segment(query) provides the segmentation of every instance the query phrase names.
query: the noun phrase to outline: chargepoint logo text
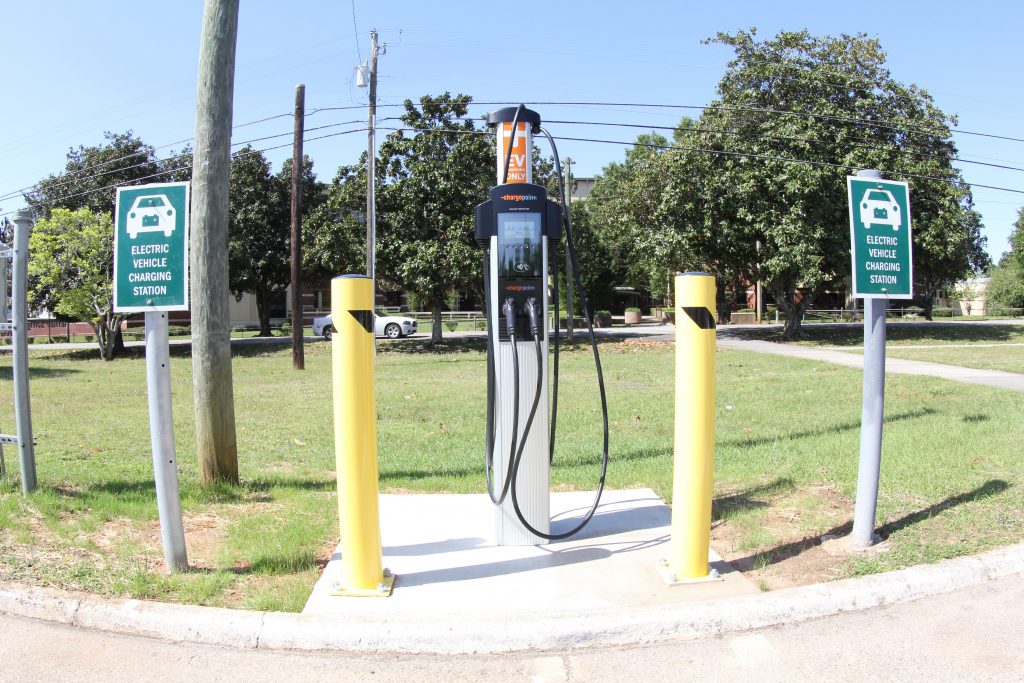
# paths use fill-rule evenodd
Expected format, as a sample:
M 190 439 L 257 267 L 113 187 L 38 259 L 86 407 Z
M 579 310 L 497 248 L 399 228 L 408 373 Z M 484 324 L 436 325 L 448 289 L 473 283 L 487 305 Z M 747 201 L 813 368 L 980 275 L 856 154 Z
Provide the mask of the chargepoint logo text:
M 539 198 L 535 195 L 515 195 L 508 194 L 500 196 L 502 200 L 519 202 L 524 201 L 534 201 Z

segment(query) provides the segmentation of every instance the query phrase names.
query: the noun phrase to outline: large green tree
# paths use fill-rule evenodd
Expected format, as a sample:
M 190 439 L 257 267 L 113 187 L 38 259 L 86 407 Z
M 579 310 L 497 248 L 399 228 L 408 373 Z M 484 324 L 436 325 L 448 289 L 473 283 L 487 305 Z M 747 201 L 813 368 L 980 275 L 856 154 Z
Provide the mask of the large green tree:
M 306 282 L 325 285 L 334 277 L 345 273 L 365 273 L 365 259 L 366 157 L 365 152 L 359 163 L 353 166 L 341 166 L 331 184 L 324 189 L 323 201 L 311 211 L 308 218 L 303 220 L 303 277 Z
M 229 204 L 229 285 L 232 294 L 239 299 L 246 293 L 254 294 L 256 302 L 261 336 L 271 336 L 270 311 L 274 298 L 283 294 L 290 282 L 290 222 L 291 160 L 286 160 L 279 173 L 273 175 L 270 163 L 260 151 L 247 146 L 234 155 L 231 166 Z M 311 160 L 306 156 L 303 161 L 302 187 L 304 216 L 314 213 L 321 202 L 322 189 L 317 183 Z
M 937 108 L 927 91 L 895 81 L 884 65 L 886 57 L 877 40 L 863 36 L 815 37 L 804 31 L 779 33 L 773 40 L 759 40 L 754 29 L 733 34 L 720 33 L 708 42 L 729 46 L 735 54 L 718 86 L 718 96 L 696 122 L 685 120 L 674 136 L 673 148 L 653 156 L 647 176 L 667 178 L 665 189 L 656 196 L 644 196 L 654 185 L 640 174 L 625 186 L 619 221 L 636 227 L 633 252 L 645 252 L 630 261 L 655 281 L 673 270 L 704 269 L 719 277 L 720 309 L 727 308 L 736 290 L 755 279 L 762 280 L 769 295 L 786 313 L 786 337 L 797 337 L 803 311 L 827 289 L 840 286 L 849 272 L 849 239 L 845 176 L 857 169 L 877 168 L 887 177 L 909 180 L 913 204 L 916 289 L 929 312 L 931 298 L 944 286 L 986 263 L 979 215 L 973 210 L 970 192 L 952 163 L 957 153 L 949 132 L 954 120 Z
M 422 96 L 417 106 L 407 99 L 402 119 L 403 129 L 388 135 L 380 149 L 377 235 L 377 277 L 383 286 L 410 291 L 433 314 L 432 344 L 442 340 L 441 314 L 452 291 L 479 289 L 482 278 L 480 251 L 473 237 L 474 206 L 486 199 L 488 188 L 494 184 L 495 153 L 492 138 L 479 132 L 472 120 L 464 119 L 471 97 L 446 93 L 436 97 Z
M 53 208 L 75 209 L 86 207 L 92 211 L 113 214 L 117 187 L 147 183 L 186 181 L 191 179 L 191 150 L 187 145 L 181 153 L 171 151 L 165 159 L 158 158 L 153 147 L 146 144 L 129 130 L 123 133 L 105 132 L 103 143 L 91 146 L 80 146 L 69 150 L 64 171 L 44 178 L 25 194 L 26 201 L 37 215 L 48 215 Z
M 37 221 L 30 236 L 29 274 L 34 297 L 45 291 L 52 311 L 69 320 L 88 321 L 94 328 L 102 359 L 112 360 L 116 351 L 120 325 L 127 315 L 113 312 L 113 224 L 109 213 L 84 207 L 76 210 L 54 209 L 49 217 Z

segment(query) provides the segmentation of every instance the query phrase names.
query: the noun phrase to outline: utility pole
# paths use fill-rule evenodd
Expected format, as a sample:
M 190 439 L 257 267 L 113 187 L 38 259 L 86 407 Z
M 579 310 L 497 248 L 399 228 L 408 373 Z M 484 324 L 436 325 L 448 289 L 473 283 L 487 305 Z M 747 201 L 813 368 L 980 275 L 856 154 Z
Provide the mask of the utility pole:
M 234 69 L 239 0 L 205 0 L 197 89 L 195 146 L 193 163 L 190 262 L 192 297 L 192 319 L 193 390 L 197 455 L 203 484 L 208 485 L 215 481 L 238 482 L 238 466 L 233 395 L 228 300 L 229 293 L 227 252 L 230 155 Z
M 756 321 L 759 325 L 762 321 L 763 307 L 763 296 L 762 281 L 760 275 L 760 270 L 761 266 L 760 261 L 760 253 L 762 244 L 759 238 L 756 242 L 756 250 L 758 261 L 758 274 L 756 282 L 755 295 L 755 301 Z
M 302 298 L 301 265 L 302 193 L 303 161 L 304 107 L 304 84 L 296 85 L 295 102 L 291 194 L 291 295 L 292 317 L 292 343 L 293 369 L 304 370 L 304 343 L 303 334 L 304 328 Z
M 566 292 L 567 318 L 567 339 L 570 343 L 574 341 L 574 274 L 567 242 L 567 247 L 565 251 Z M 566 203 L 565 211 L 571 211 L 571 199 L 573 192 L 571 169 L 572 159 L 566 156 L 564 163 L 565 171 L 565 178 L 564 183 L 566 195 L 564 199 Z
M 376 228 L 375 201 L 375 127 L 376 105 L 378 43 L 378 34 L 376 29 L 372 29 L 370 33 L 371 37 L 371 50 L 369 60 L 369 96 L 368 129 L 367 176 L 367 238 L 366 271 L 373 284 L 373 299 L 372 303 L 375 307 L 376 288 L 375 283 L 375 250 Z

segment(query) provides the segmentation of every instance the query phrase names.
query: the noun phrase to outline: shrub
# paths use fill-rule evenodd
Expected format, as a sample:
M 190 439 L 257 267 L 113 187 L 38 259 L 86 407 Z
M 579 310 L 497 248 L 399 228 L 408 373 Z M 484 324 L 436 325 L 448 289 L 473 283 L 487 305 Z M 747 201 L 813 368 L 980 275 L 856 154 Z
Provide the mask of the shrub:
M 631 313 L 640 313 L 641 309 L 637 307 L 627 307 L 624 312 Z
M 940 317 L 944 317 L 953 318 L 953 312 L 952 308 L 944 307 L 936 307 L 932 309 L 932 314 L 933 318 Z

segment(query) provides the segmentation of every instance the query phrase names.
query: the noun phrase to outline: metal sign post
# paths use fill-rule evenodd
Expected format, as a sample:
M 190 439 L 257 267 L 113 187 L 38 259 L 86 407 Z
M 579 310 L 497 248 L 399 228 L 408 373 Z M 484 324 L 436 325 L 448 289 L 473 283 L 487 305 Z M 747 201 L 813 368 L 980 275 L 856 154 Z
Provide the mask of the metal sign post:
M 14 407 L 17 435 L 0 435 L 0 443 L 16 444 L 18 448 L 22 492 L 26 496 L 37 488 L 29 389 L 27 354 L 28 318 L 27 295 L 27 279 L 29 236 L 34 220 L 30 210 L 20 210 L 14 214 L 13 248 L 7 251 L 5 257 L 13 261 L 11 294 L 12 298 L 12 314 L 10 323 L 4 325 L 10 329 L 12 338 L 12 357 L 14 388 Z M 6 308 L 6 295 L 3 304 Z
M 864 299 L 864 356 L 861 435 L 857 490 L 852 538 L 853 544 L 864 548 L 873 544 L 879 481 L 884 410 L 886 307 L 889 298 L 912 298 L 912 241 L 909 194 L 907 183 L 882 180 L 878 170 L 863 170 L 847 180 L 850 211 L 853 295 Z
M 173 428 L 169 362 L 168 311 L 188 310 L 188 235 L 189 183 L 170 183 L 118 188 L 115 216 L 114 310 L 121 312 L 145 312 L 147 382 L 152 452 L 157 503 L 166 565 L 170 571 L 181 571 L 188 568 L 181 511 Z

